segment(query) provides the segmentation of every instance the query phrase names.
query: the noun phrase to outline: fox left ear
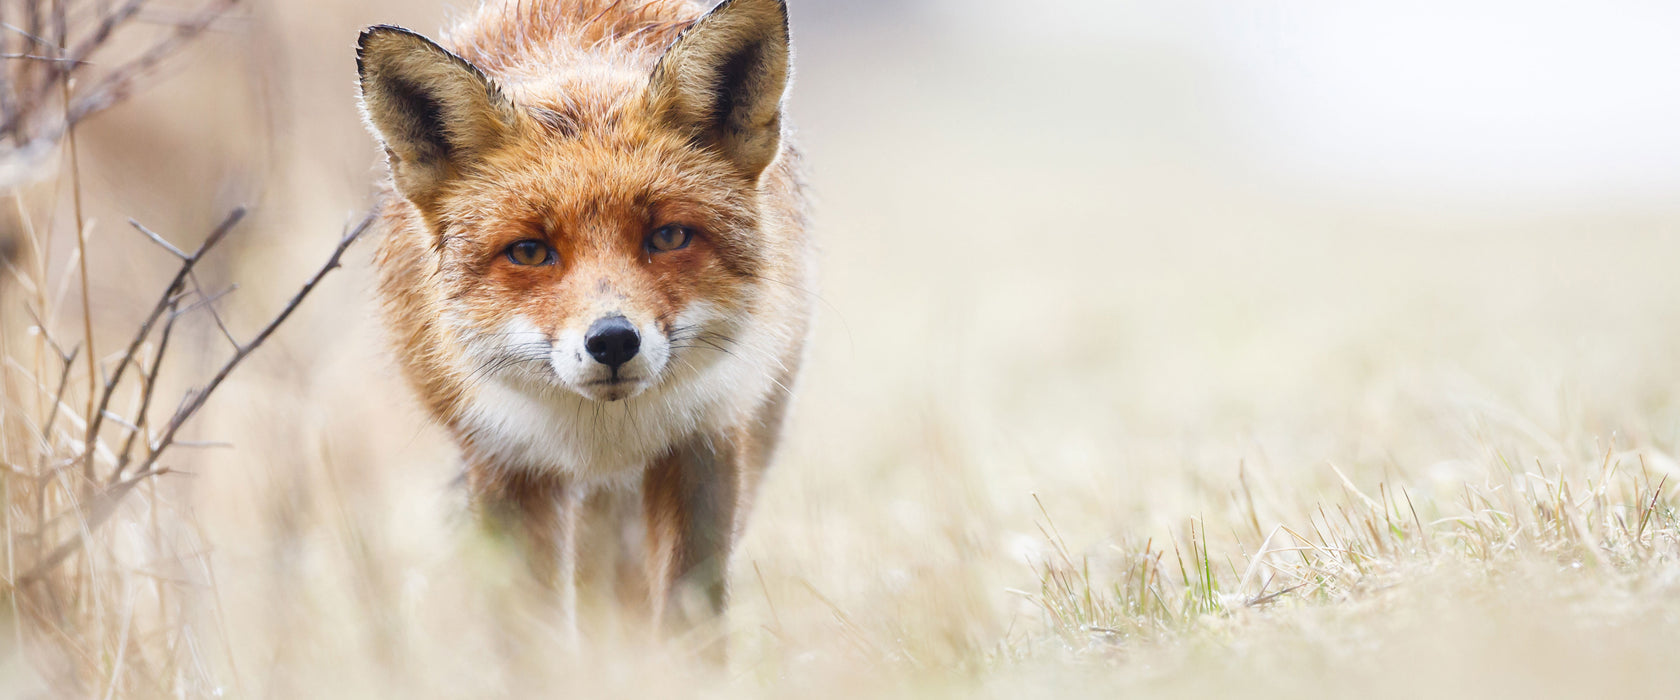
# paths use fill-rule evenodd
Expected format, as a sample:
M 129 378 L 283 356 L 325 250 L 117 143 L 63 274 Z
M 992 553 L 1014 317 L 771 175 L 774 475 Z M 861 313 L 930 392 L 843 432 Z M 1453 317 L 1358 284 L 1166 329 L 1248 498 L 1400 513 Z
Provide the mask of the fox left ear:
M 785 0 L 726 0 L 685 32 L 661 59 L 650 80 L 649 97 L 661 117 L 677 128 L 692 130 L 704 142 L 719 149 L 750 178 L 756 180 L 780 154 L 783 99 L 787 89 L 791 49 Z
M 517 121 L 516 108 L 486 75 L 466 61 L 419 34 L 398 27 L 378 26 L 367 29 L 359 38 L 358 59 L 363 110 L 369 125 L 388 151 L 393 178 L 400 193 L 424 210 L 428 209 L 446 183 L 477 164 L 503 141 Z

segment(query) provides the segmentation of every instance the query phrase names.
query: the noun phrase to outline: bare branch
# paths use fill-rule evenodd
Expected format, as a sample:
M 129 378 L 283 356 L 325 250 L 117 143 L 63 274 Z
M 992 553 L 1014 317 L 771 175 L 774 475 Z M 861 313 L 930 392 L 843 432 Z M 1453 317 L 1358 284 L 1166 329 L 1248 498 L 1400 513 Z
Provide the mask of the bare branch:
M 140 430 L 138 426 L 112 411 L 105 411 L 105 419 L 129 431 L 135 431 Z
M 117 68 L 85 93 L 84 97 L 78 98 L 70 109 L 69 121 L 73 124 L 128 97 L 135 81 L 206 31 L 213 22 L 237 4 L 238 0 L 216 0 L 188 19 L 174 26 L 174 33 L 151 47 L 137 58 Z
M 236 352 L 203 387 L 189 391 L 158 439 L 153 443 L 135 475 L 126 479 L 120 479 L 126 466 L 127 445 L 110 484 L 94 498 L 82 532 L 93 532 L 115 513 L 123 498 L 144 480 L 172 472 L 169 468 L 157 466 L 159 460 L 170 447 L 215 447 L 217 443 L 177 442 L 176 437 L 182 426 L 202 408 L 210 396 L 241 363 L 266 342 L 330 273 L 339 268 L 344 254 L 373 224 L 376 215 L 371 211 L 343 235 L 333 253 L 277 314 L 250 342 L 240 346 Z M 38 581 L 86 544 L 86 535 L 79 533 L 60 544 L 17 580 L 19 587 Z M 171 287 L 181 284 L 191 269 L 245 211 L 240 209 L 192 256 L 182 264 L 183 269 Z M 172 323 L 179 316 L 173 315 L 165 325 L 163 337 L 142 402 L 145 407 L 150 403 L 155 376 Z M 170 305 L 161 303 L 139 336 L 142 342 L 150 327 Z M 108 404 L 120 374 L 116 374 L 101 399 Z M 118 369 L 126 368 L 139 347 L 138 340 Z M 144 407 L 136 424 L 143 425 Z M 90 445 L 84 449 L 89 456 L 95 449 Z M 144 432 L 138 430 L 131 433 L 131 438 Z
M 0 59 L 17 60 L 27 60 L 49 62 L 74 63 L 88 63 L 85 61 L 79 61 L 75 59 L 19 53 L 6 53 L 0 55 Z
M 107 43 L 112 33 L 136 14 L 147 0 L 126 0 L 123 4 L 102 17 L 92 33 L 69 50 L 64 57 L 65 61 L 45 64 L 50 70 L 35 87 L 34 92 L 24 101 L 25 105 L 40 105 L 62 79 L 84 64 L 90 55 Z M 26 108 L 8 116 L 0 125 L 0 132 L 14 132 L 21 119 L 34 110 Z M 25 33 L 32 39 L 58 50 L 61 44 Z
M 189 277 L 195 290 L 203 300 L 179 313 L 184 315 L 193 311 L 200 307 L 206 308 L 213 321 L 224 337 L 236 350 L 241 345 L 227 326 L 214 306 L 216 302 L 236 291 L 239 287 L 235 284 L 213 296 L 205 295 L 195 273 Z
M 59 47 L 55 44 L 24 29 L 20 28 L 8 23 L 0 23 L 0 27 L 18 34 L 32 41 L 45 47 L 57 50 Z
M 231 449 L 235 447 L 233 443 L 225 441 L 176 441 L 171 447 L 186 449 Z
M 71 351 L 69 355 L 63 357 L 63 367 L 53 401 L 54 410 L 50 413 L 44 426 L 40 433 L 43 439 L 50 441 L 53 428 L 60 411 L 55 408 L 60 405 L 66 392 L 76 355 L 81 351 L 79 346 Z
M 107 410 L 127 369 L 159 319 L 176 304 L 176 297 L 181 290 L 187 277 L 204 258 L 244 217 L 247 211 L 243 206 L 233 210 L 212 232 L 194 254 L 184 261 L 180 269 L 133 338 L 122 359 L 104 386 L 98 406 L 91 417 L 84 457 L 84 471 L 91 474 L 94 450 L 103 413 Z
M 30 316 L 35 328 L 40 334 L 42 338 L 60 358 L 68 362 L 72 353 L 66 351 L 57 343 L 37 309 L 32 304 L 26 304 L 23 310 Z
M 129 224 L 152 241 L 178 258 L 183 260 L 187 260 L 191 257 L 158 234 L 152 231 L 134 219 L 130 219 Z
M 226 15 L 241 0 L 208 0 L 199 10 L 172 21 L 146 23 L 163 28 L 166 35 L 133 58 L 105 72 L 98 79 L 79 81 L 89 86 L 70 95 L 69 78 L 81 75 L 94 54 L 109 44 L 116 31 L 126 25 L 146 21 L 141 14 L 149 0 L 126 0 L 115 7 L 102 9 L 88 34 L 67 47 L 63 22 L 52 28 L 54 39 L 40 36 L 39 28 L 24 29 L 0 22 L 0 26 L 24 36 L 46 50 L 13 52 L 4 56 L 22 62 L 19 75 L 9 80 L 0 79 L 0 130 L 12 143 L 0 160 L 0 184 L 12 185 L 27 180 L 75 124 L 132 96 L 141 79 L 210 29 L 216 20 Z M 37 131 L 27 128 L 36 117 L 63 110 Z M 59 102 L 49 101 L 55 88 L 64 93 Z
M 117 465 L 110 479 L 113 482 L 120 479 L 131 459 L 134 447 L 145 432 L 158 378 L 166 354 L 175 324 L 180 316 L 172 313 L 160 333 L 158 345 L 153 353 L 152 363 L 143 378 L 141 402 L 135 413 L 137 426 L 141 429 L 131 433 L 125 441 L 119 456 Z M 144 441 L 149 447 L 151 440 L 148 435 Z
M 89 532 L 96 530 L 115 513 L 123 498 L 131 492 L 133 488 L 149 478 L 169 473 L 168 468 L 159 468 L 140 473 L 129 479 L 112 485 L 95 497 L 84 523 L 84 531 Z M 86 538 L 79 533 L 56 547 L 33 567 L 18 578 L 16 585 L 20 587 L 36 582 L 64 561 L 72 554 L 80 550 Z
M 374 220 L 374 215 L 371 211 L 355 226 L 344 235 L 326 264 L 315 273 L 292 298 L 276 317 L 259 332 L 253 340 L 240 347 L 204 387 L 189 393 L 188 397 L 165 428 L 162 435 L 152 448 L 151 454 L 141 467 L 143 471 L 152 467 L 160 456 L 173 442 L 182 425 L 196 413 L 233 370 L 268 339 L 291 315 L 325 277 L 340 266 L 343 253 L 370 228 Z

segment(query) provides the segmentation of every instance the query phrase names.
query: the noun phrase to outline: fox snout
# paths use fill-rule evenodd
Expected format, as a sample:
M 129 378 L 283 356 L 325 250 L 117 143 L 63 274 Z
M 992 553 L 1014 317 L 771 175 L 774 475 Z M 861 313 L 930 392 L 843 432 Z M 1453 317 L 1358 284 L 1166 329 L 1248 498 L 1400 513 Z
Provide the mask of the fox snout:
M 598 312 L 593 321 L 584 320 L 572 330 L 560 330 L 549 336 L 551 350 L 548 361 L 552 378 L 569 390 L 590 400 L 613 402 L 630 398 L 670 382 L 670 343 L 657 322 L 638 323 L 633 317 L 643 315 L 610 308 Z
M 610 368 L 616 373 L 619 368 L 637 356 L 641 346 L 641 336 L 634 325 L 623 315 L 613 315 L 596 321 L 590 327 L 585 337 L 585 347 L 589 355 L 601 364 Z

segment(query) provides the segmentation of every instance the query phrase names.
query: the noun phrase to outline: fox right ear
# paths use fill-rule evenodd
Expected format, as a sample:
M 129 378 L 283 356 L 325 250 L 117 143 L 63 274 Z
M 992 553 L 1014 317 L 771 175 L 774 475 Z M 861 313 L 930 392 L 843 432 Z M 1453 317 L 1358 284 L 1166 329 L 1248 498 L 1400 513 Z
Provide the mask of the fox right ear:
M 655 106 L 672 125 L 694 132 L 700 142 L 711 145 L 740 168 L 741 172 L 756 181 L 781 152 L 783 99 L 788 87 L 791 51 L 786 0 L 725 0 L 685 31 L 660 60 L 650 80 L 649 90 Z
M 362 106 L 366 121 L 385 147 L 398 191 L 422 209 L 428 209 L 444 183 L 455 177 L 501 143 L 515 123 L 516 112 L 512 104 L 478 68 L 421 35 L 393 26 L 374 26 L 361 33 L 358 54 Z

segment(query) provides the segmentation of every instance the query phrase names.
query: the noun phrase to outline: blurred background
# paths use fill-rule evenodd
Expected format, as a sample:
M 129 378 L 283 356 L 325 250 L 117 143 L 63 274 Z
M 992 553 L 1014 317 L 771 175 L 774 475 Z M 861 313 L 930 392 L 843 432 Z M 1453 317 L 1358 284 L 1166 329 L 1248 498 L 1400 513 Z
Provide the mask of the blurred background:
M 811 168 L 823 254 L 820 324 L 784 454 L 766 486 L 736 565 L 737 667 L 822 668 L 841 678 L 857 657 L 974 673 L 1030 651 L 1043 613 L 1015 590 L 1037 591 L 1048 526 L 1098 569 L 1139 543 L 1177 541 L 1194 527 L 1234 580 L 1260 539 L 1245 523 L 1306 522 L 1319 503 L 1348 496 L 1333 463 L 1360 489 L 1405 483 L 1428 519 L 1448 516 L 1465 483 L 1484 484 L 1487 462 L 1594 469 L 1606 451 L 1637 450 L 1651 475 L 1672 472 L 1680 430 L 1680 282 L 1680 41 L 1680 2 L 1257 2 L 1086 0 L 791 0 L 797 54 L 791 116 Z M 169 484 L 193 524 L 187 575 L 216 591 L 201 607 L 219 649 L 204 656 L 252 697 L 302 697 L 329 680 L 347 698 L 391 687 L 368 667 L 408 669 L 416 686 L 445 696 L 496 687 L 450 644 L 472 638 L 472 607 L 451 610 L 454 449 L 424 418 L 382 351 L 365 241 L 280 335 L 237 375 L 190 432 L 235 448 L 191 455 Z M 121 224 L 131 216 L 187 247 L 236 203 L 254 206 L 253 218 L 208 275 L 242 285 L 223 314 L 241 335 L 268 317 L 366 207 L 381 164 L 357 113 L 353 45 L 360 27 L 390 22 L 435 36 L 472 3 L 429 0 L 248 0 L 141 95 L 83 125 L 79 149 L 93 233 L 94 316 L 118 329 L 145 311 L 174 263 Z M 1629 643 L 1630 679 L 1662 676 L 1659 654 Z M 215 329 L 195 328 L 186 341 L 207 359 L 223 351 Z M 37 184 L 37 215 L 66 208 L 62 189 Z M 1652 639 L 1673 639 L 1673 615 L 1642 619 Z M 1195 692 L 1126 665 L 1141 687 Z M 415 670 L 399 657 L 438 660 Z

